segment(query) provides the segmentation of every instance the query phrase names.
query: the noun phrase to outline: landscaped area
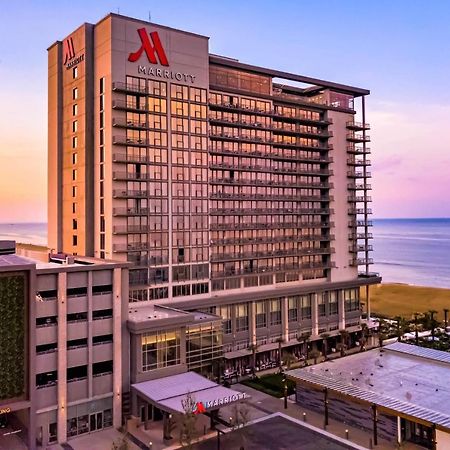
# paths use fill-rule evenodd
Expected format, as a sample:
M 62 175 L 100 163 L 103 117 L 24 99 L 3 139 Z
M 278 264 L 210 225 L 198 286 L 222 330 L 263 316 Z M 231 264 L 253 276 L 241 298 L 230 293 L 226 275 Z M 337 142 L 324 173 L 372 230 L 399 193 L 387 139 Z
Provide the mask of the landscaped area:
M 273 396 L 280 398 L 284 396 L 284 387 L 283 374 L 279 373 L 275 373 L 266 375 L 249 380 L 244 381 L 241 383 L 257 390 L 261 391 Z M 292 395 L 295 391 L 295 384 L 292 380 L 287 380 L 287 395 Z

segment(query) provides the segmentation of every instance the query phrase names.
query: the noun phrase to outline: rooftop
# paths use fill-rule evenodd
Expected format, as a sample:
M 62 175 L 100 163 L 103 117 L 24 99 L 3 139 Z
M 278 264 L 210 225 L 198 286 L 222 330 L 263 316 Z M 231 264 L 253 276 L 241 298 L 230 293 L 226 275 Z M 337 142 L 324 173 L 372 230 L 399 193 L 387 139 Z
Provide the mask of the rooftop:
M 288 374 L 291 378 L 314 386 L 325 387 L 335 392 L 377 405 L 387 410 L 400 412 L 408 416 L 434 423 L 446 429 L 450 429 L 450 386 L 448 382 L 450 378 L 450 359 L 448 353 L 435 350 L 423 349 L 407 344 L 395 343 L 379 349 L 375 349 L 327 362 L 311 367 L 289 371 Z

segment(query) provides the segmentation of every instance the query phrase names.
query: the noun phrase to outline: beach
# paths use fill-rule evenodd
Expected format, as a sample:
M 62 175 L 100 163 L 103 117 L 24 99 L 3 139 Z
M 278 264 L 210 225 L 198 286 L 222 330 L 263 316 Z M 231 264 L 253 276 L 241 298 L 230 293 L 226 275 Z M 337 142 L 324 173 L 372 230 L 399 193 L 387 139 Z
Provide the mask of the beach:
M 419 312 L 423 313 L 432 310 L 437 310 L 436 318 L 441 321 L 444 319 L 444 308 L 450 309 L 450 289 L 418 286 L 394 283 L 381 284 L 370 287 L 371 309 L 372 316 L 379 314 L 389 317 L 401 316 L 408 319 L 412 318 L 415 312 Z M 364 302 L 365 299 L 365 289 L 361 289 L 361 297 Z

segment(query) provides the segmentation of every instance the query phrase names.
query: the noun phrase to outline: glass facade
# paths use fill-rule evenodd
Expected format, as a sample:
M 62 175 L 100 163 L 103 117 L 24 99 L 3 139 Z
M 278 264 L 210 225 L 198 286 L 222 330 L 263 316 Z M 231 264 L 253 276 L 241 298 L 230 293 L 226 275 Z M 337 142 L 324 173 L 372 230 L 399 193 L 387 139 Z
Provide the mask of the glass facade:
M 222 357 L 223 353 L 222 340 L 222 323 L 219 321 L 193 325 L 186 327 L 186 360 L 189 370 L 209 366 L 215 360 Z
M 173 330 L 171 331 L 160 331 L 153 333 L 147 333 L 141 336 L 142 356 L 142 370 L 145 371 L 162 368 L 178 364 L 180 364 L 180 330 Z

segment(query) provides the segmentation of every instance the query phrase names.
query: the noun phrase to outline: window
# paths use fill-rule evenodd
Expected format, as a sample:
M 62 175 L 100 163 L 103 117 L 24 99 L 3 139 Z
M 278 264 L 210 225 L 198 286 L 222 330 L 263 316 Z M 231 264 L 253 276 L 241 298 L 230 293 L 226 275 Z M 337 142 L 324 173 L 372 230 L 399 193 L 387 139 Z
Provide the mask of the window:
M 108 361 L 98 362 L 93 364 L 93 375 L 94 377 L 112 373 L 113 371 L 113 362 L 114 361 L 110 360 Z
M 258 301 L 260 302 L 256 302 L 256 328 L 263 328 L 267 327 L 266 313 L 265 306 L 265 302 L 263 301 Z
M 72 171 L 72 180 L 75 181 L 77 180 L 77 171 L 78 170 L 74 169 Z
M 270 303 L 270 325 L 272 326 L 281 324 L 281 303 L 280 299 L 275 299 L 277 300 L 271 300 Z
M 56 326 L 57 324 L 57 316 L 48 316 L 46 317 L 42 317 L 36 318 L 36 326 L 37 328 L 41 327 Z
M 359 290 L 357 289 L 348 289 L 343 291 L 344 296 L 345 310 L 347 312 L 353 311 L 357 311 L 360 309 L 359 300 Z
M 104 94 L 105 92 L 105 84 L 106 82 L 105 77 L 103 77 L 98 81 L 100 82 L 99 86 L 100 90 L 100 94 Z
M 73 246 L 77 246 L 78 242 L 77 241 L 77 235 L 73 235 Z
M 329 292 L 329 299 L 328 303 L 329 307 L 329 313 L 330 315 L 334 315 L 338 314 L 338 292 L 336 291 L 331 291 L 333 292 Z
M 99 345 L 113 342 L 113 335 L 111 334 L 106 334 L 108 335 L 93 336 L 92 339 L 92 344 L 95 345 Z
M 71 288 L 67 289 L 67 295 L 70 297 L 75 297 L 86 296 L 87 294 L 87 288 L 85 287 L 80 287 L 76 288 Z
M 87 321 L 87 312 L 77 312 L 79 313 L 75 313 L 67 314 L 67 322 L 78 322 Z
M 172 366 L 180 363 L 180 333 L 177 329 L 170 331 L 160 331 L 153 333 L 144 333 L 141 338 L 142 358 L 142 370 L 145 371 Z
M 300 297 L 301 309 L 301 318 L 302 320 L 311 319 L 311 299 L 309 295 L 305 295 Z
M 72 211 L 75 215 L 77 209 L 76 207 L 76 203 L 72 203 Z M 75 196 L 74 194 L 73 192 L 73 196 Z
M 72 93 L 72 99 L 74 100 L 78 99 L 78 88 L 74 87 L 76 88 L 73 88 Z
M 72 123 L 72 132 L 74 132 L 74 133 L 78 131 L 78 121 L 76 120 L 75 119 Z
M 67 343 L 67 347 L 69 350 L 72 349 L 87 347 L 88 343 L 87 338 L 81 338 L 79 339 L 68 340 Z
M 112 293 L 112 285 L 110 284 L 106 285 L 101 285 L 93 286 L 92 291 L 93 295 L 98 295 Z
M 67 368 L 67 382 L 80 381 L 78 380 L 86 379 L 87 377 L 87 365 L 83 365 L 81 366 L 77 366 L 69 368 Z
M 318 315 L 319 317 L 323 317 L 326 316 L 326 295 L 323 293 L 319 293 L 318 295 L 317 293 L 318 311 Z
M 232 330 L 231 315 L 231 305 L 228 305 L 224 306 L 218 306 L 217 309 L 216 314 L 222 318 L 223 328 L 223 333 L 226 334 L 231 334 Z
M 291 322 L 297 322 L 298 320 L 298 298 L 296 297 L 292 297 L 288 298 L 288 321 Z
M 93 311 L 92 315 L 93 319 L 94 320 L 98 320 L 110 318 L 112 317 L 113 313 L 112 309 L 103 309 L 105 310 L 101 310 Z
M 78 76 L 78 67 L 74 67 L 72 70 L 73 79 L 76 79 Z
M 72 147 L 73 149 L 77 148 L 78 144 L 78 137 L 76 136 L 75 135 L 72 139 Z
M 236 323 L 236 332 L 247 331 L 248 329 L 248 305 L 246 304 L 235 305 Z
M 72 156 L 72 162 L 73 164 L 77 164 L 77 153 L 73 153 Z
M 78 106 L 77 104 L 73 104 L 72 107 L 72 112 L 73 116 L 76 116 L 78 113 Z
M 36 375 L 36 385 L 38 389 L 41 388 L 55 385 L 57 382 L 57 371 L 50 371 L 52 372 L 48 372 L 37 374 Z
M 42 354 L 49 353 L 57 351 L 57 344 L 56 342 L 54 343 L 38 345 L 36 347 L 36 353 L 38 354 Z

